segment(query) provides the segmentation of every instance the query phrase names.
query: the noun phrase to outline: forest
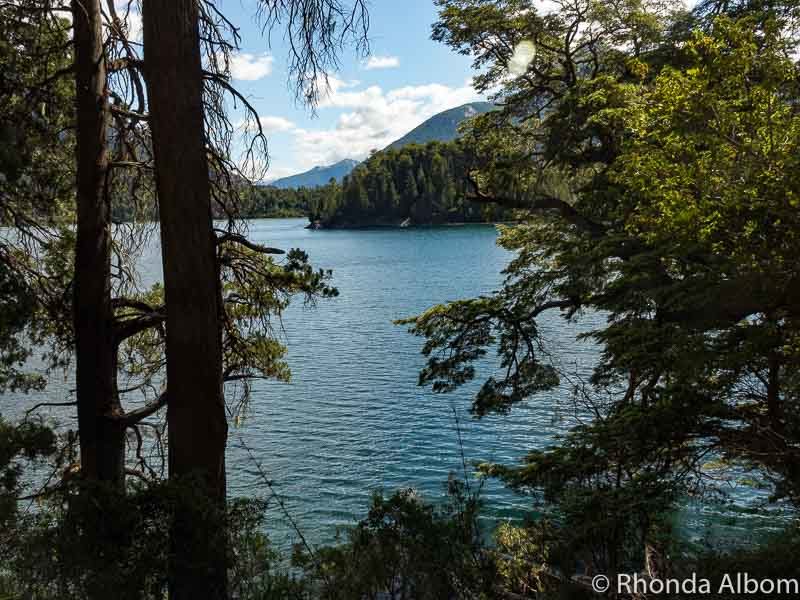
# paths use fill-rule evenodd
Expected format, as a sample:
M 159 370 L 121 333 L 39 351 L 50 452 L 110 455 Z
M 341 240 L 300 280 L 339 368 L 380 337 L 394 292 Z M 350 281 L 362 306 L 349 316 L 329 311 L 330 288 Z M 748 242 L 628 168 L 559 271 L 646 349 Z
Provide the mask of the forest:
M 274 218 L 307 217 L 309 212 L 309 207 L 315 196 L 322 193 L 315 188 L 281 189 L 267 185 L 265 186 L 256 186 L 247 191 L 248 195 L 238 213 L 244 218 Z
M 409 224 L 426 225 L 511 220 L 511 212 L 498 205 L 482 204 L 469 199 L 470 185 L 467 177 L 470 165 L 475 162 L 468 149 L 457 143 L 430 142 L 423 145 L 411 144 L 398 149 L 388 149 L 373 153 L 367 161 L 359 166 L 338 185 L 333 181 L 325 192 L 311 199 L 309 219 L 323 228 L 373 226 Z
M 470 185 L 467 176 L 471 165 L 477 161 L 468 149 L 457 142 L 442 143 L 433 141 L 423 145 L 412 144 L 399 149 L 388 149 L 375 152 L 340 183 L 334 180 L 323 186 L 292 188 L 279 188 L 269 185 L 249 185 L 242 179 L 237 186 L 240 199 L 236 209 L 237 217 L 246 219 L 306 217 L 319 228 L 347 228 L 408 225 L 438 225 L 450 223 L 476 223 L 510 221 L 514 218 L 511 210 L 495 204 L 482 203 L 469 199 Z M 157 208 L 153 199 L 146 205 L 136 205 L 123 195 L 113 205 L 112 221 L 117 222 L 132 222 L 146 218 L 157 220 Z M 225 211 L 220 206 L 214 213 L 215 218 L 225 218 Z
M 128 599 L 429 599 L 798 597 L 800 478 L 800 5 L 790 0 L 703 0 L 696 4 L 655 0 L 555 0 L 546 7 L 528 0 L 436 0 L 432 39 L 473 62 L 473 87 L 499 107 L 465 122 L 459 140 L 374 153 L 340 184 L 280 193 L 253 187 L 265 177 L 268 132 L 231 73 L 240 31 L 216 0 L 0 0 L 0 394 L 20 397 L 15 415 L 0 415 L 0 598 L 9 600 Z M 263 495 L 237 497 L 226 456 L 239 423 L 254 413 L 251 391 L 260 380 L 288 381 L 291 376 L 280 320 L 291 305 L 333 302 L 338 297 L 337 274 L 312 262 L 304 249 L 274 247 L 248 238 L 247 217 L 305 212 L 323 227 L 500 221 L 498 243 L 510 256 L 497 289 L 440 304 L 394 323 L 418 338 L 424 366 L 407 365 L 421 386 L 449 399 L 468 389 L 472 419 L 519 418 L 560 385 L 571 389 L 562 413 L 567 428 L 513 462 L 467 463 L 442 483 L 447 493 L 436 501 L 406 489 L 377 490 L 359 519 L 334 543 L 316 546 L 303 537 L 289 556 L 270 544 L 267 504 L 285 508 L 268 474 L 254 460 Z M 324 102 L 327 82 L 345 52 L 367 57 L 373 6 L 361 0 L 256 0 L 252 16 L 265 34 L 288 40 L 287 70 L 296 101 L 313 108 Z M 685 507 L 691 503 L 766 515 L 770 530 L 703 544 L 687 533 Z M 592 314 L 601 316 L 571 341 L 595 343 L 599 357 L 586 379 L 564 366 L 548 332 L 555 322 L 568 329 Z M 519 495 L 525 517 L 487 530 L 483 484 L 496 481 Z M 154 284 L 137 272 L 139 257 L 155 238 L 164 277 Z M 760 506 L 739 504 L 735 484 L 759 490 Z M 71 389 L 56 403 L 42 395 L 64 378 Z M 738 572 L 755 581 L 753 588 L 725 584 Z M 130 14 L 141 16 L 142 39 L 132 36 Z M 478 366 L 491 357 L 499 367 L 485 378 Z M 635 575 L 642 583 L 635 591 L 619 583 Z M 360 365 L 343 365 L 357 380 Z M 709 587 L 683 585 L 700 577 Z

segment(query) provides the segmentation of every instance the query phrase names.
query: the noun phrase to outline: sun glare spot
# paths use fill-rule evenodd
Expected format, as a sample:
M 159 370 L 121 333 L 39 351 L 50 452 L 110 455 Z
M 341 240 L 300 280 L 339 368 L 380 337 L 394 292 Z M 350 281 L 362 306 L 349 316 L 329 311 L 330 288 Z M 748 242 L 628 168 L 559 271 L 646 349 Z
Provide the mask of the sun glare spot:
M 515 48 L 508 65 L 509 72 L 515 76 L 520 76 L 524 74 L 535 57 L 536 51 L 534 43 L 529 40 L 522 40 Z

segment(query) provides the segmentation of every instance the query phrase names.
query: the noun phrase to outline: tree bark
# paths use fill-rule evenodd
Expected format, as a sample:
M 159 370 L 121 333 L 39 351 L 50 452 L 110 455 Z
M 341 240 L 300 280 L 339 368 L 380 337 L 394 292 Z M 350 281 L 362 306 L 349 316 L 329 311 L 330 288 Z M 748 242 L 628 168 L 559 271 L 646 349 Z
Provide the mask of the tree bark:
M 76 364 L 76 391 L 82 475 L 89 480 L 104 481 L 122 485 L 124 474 L 124 431 L 115 418 L 120 412 L 119 398 L 116 392 L 116 367 L 110 280 L 111 237 L 110 200 L 107 192 L 108 158 L 108 126 L 109 114 L 105 57 L 103 42 L 100 0 L 72 0 L 73 15 L 76 94 L 77 227 L 74 284 L 74 317 Z
M 227 426 L 223 394 L 219 279 L 212 219 L 209 174 L 205 145 L 202 71 L 196 0 L 143 0 L 144 51 L 160 217 L 165 296 L 167 310 L 166 331 L 167 379 L 169 388 L 168 419 L 170 479 L 198 484 L 201 495 L 180 505 L 173 530 L 173 545 L 176 557 L 171 566 L 170 595 L 173 600 L 227 598 L 223 511 L 226 493 L 225 462 Z M 200 505 L 209 501 L 212 517 Z

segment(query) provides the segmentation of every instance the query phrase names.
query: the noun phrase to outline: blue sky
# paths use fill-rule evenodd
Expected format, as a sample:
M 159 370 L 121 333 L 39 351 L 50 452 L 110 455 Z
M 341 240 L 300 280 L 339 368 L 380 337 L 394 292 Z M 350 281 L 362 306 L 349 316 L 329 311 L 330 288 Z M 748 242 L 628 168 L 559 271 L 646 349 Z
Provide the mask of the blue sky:
M 360 160 L 368 156 L 371 150 L 383 148 L 438 112 L 483 98 L 472 88 L 471 60 L 430 39 L 431 26 L 438 19 L 433 0 L 369 0 L 371 56 L 367 59 L 357 56 L 354 48 L 344 50 L 339 70 L 330 73 L 330 90 L 322 99 L 314 115 L 309 107 L 297 104 L 288 73 L 289 54 L 281 26 L 274 29 L 270 45 L 257 19 L 258 0 L 215 0 L 215 4 L 240 29 L 241 49 L 233 58 L 231 70 L 235 85 L 256 109 L 269 142 L 269 169 L 264 179 L 268 181 L 348 158 Z M 130 1 L 135 12 L 127 17 L 132 37 L 140 37 L 141 21 L 136 0 L 114 0 L 122 14 Z M 553 9 L 553 0 L 536 0 L 537 9 L 546 12 Z M 520 58 L 523 69 L 533 55 L 520 47 Z M 230 116 L 234 122 L 242 118 L 234 114 Z M 688 0 L 684 5 L 693 6 L 695 0 Z M 352 0 L 340 0 L 347 7 Z
M 331 91 L 322 99 L 315 118 L 309 108 L 296 103 L 288 78 L 288 53 L 281 29 L 275 29 L 270 48 L 255 19 L 256 0 L 224 0 L 218 4 L 228 17 L 241 28 L 241 52 L 235 57 L 232 70 L 237 88 L 244 93 L 258 111 L 269 139 L 270 165 L 267 180 L 306 170 L 314 166 L 330 164 L 344 158 L 364 159 L 372 148 L 382 148 L 437 112 L 480 98 L 471 87 L 470 59 L 430 40 L 431 25 L 436 19 L 436 9 L 431 0 L 373 0 L 369 3 L 370 23 L 371 61 L 359 59 L 353 48 L 344 51 L 339 72 L 331 73 Z

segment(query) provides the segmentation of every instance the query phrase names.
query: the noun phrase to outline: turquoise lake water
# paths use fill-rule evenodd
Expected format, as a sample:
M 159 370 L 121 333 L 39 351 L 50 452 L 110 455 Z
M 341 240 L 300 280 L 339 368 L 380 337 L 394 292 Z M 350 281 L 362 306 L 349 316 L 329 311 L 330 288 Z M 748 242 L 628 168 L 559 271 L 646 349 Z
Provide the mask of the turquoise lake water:
M 510 255 L 496 245 L 497 232 L 493 226 L 477 226 L 339 231 L 306 231 L 304 219 L 251 220 L 248 236 L 255 241 L 286 249 L 302 247 L 317 267 L 332 269 L 340 296 L 308 308 L 299 301 L 287 310 L 280 329 L 293 373 L 292 383 L 256 381 L 249 410 L 240 426 L 231 428 L 228 462 L 230 496 L 270 496 L 257 467 L 241 444 L 246 444 L 307 539 L 313 543 L 331 543 L 338 528 L 353 524 L 366 511 L 372 491 L 413 488 L 431 501 L 441 497 L 449 472 L 463 473 L 454 409 L 459 420 L 465 460 L 515 463 L 530 449 L 544 447 L 572 421 L 571 384 L 533 398 L 507 415 L 472 419 L 468 411 L 472 393 L 494 367 L 492 360 L 484 361 L 476 382 L 452 394 L 438 395 L 417 386 L 417 375 L 425 360 L 419 353 L 423 342 L 392 322 L 446 301 L 472 297 L 499 288 Z M 548 344 L 563 370 L 582 376 L 589 374 L 598 354 L 590 342 L 575 342 L 576 334 L 603 324 L 602 315 L 586 314 L 578 324 L 568 324 L 554 315 L 539 321 Z M 486 524 L 505 519 L 517 520 L 532 510 L 532 501 L 490 481 L 483 488 Z M 0 412 L 13 416 L 37 401 L 64 401 L 72 387 L 69 378 L 54 376 L 46 394 L 34 397 L 0 396 Z M 728 535 L 738 536 L 742 531 L 723 507 L 703 505 L 687 511 L 684 520 L 698 536 L 711 523 L 723 524 Z M 273 501 L 268 511 L 268 530 L 278 548 L 285 550 L 299 540 L 282 511 Z M 152 244 L 142 256 L 142 271 L 149 282 L 161 277 L 158 245 Z M 746 528 L 769 524 L 769 517 L 745 513 Z
M 250 414 L 239 430 L 232 430 L 230 461 L 230 493 L 248 496 L 261 486 L 247 453 L 235 447 L 239 437 L 252 449 L 306 535 L 316 541 L 329 541 L 338 527 L 350 525 L 365 512 L 373 489 L 413 488 L 432 501 L 442 495 L 449 472 L 463 473 L 454 408 L 458 415 L 466 461 L 517 461 L 529 448 L 542 446 L 560 426 L 559 409 L 569 394 L 566 389 L 534 401 L 506 416 L 495 416 L 476 421 L 467 412 L 477 383 L 452 394 L 435 394 L 417 385 L 418 372 L 425 362 L 419 351 L 423 342 L 392 321 L 421 312 L 436 304 L 490 292 L 501 286 L 503 269 L 511 255 L 497 246 L 494 226 L 475 226 L 337 231 L 309 231 L 302 220 L 267 220 L 250 222 L 250 238 L 275 246 L 304 248 L 316 266 L 332 269 L 340 297 L 319 302 L 313 309 L 293 304 L 284 317 L 285 340 L 293 376 L 292 383 L 257 382 L 255 386 Z M 483 490 L 488 519 L 520 518 L 532 503 L 490 481 Z M 568 347 L 566 359 L 588 371 L 597 353 L 590 344 L 571 341 L 577 330 L 567 331 L 557 318 L 549 328 L 557 344 Z M 276 507 L 276 543 L 293 538 Z M 484 375 L 492 372 L 492 361 L 485 361 Z

